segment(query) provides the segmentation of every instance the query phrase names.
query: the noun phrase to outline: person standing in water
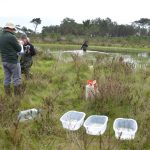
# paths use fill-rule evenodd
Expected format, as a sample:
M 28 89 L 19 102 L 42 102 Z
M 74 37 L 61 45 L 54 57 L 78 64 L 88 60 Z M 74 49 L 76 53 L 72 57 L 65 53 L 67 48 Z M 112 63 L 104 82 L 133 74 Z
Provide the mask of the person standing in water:
M 82 44 L 81 48 L 81 50 L 82 48 L 85 53 L 88 47 L 88 41 L 86 41 Z

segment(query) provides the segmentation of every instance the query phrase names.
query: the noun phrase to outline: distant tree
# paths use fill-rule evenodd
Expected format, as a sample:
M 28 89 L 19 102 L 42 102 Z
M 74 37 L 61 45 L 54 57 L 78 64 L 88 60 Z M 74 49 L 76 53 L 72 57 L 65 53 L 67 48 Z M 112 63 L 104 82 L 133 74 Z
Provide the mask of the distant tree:
M 22 30 L 21 29 L 21 26 L 19 25 L 17 25 L 15 26 L 18 31 Z
M 61 33 L 64 34 L 75 34 L 76 36 L 77 32 L 77 24 L 74 19 L 69 18 L 65 18 L 65 20 L 64 18 L 60 25 Z
M 68 34 L 73 35 L 84 35 L 92 37 L 100 36 L 119 37 L 123 36 L 124 37 L 129 36 L 136 35 L 139 33 L 142 35 L 149 35 L 144 32 L 148 33 L 146 30 L 148 30 L 148 27 L 147 29 L 143 28 L 140 29 L 140 27 L 136 25 L 118 25 L 117 22 L 114 22 L 109 18 L 104 19 L 98 18 L 91 20 L 85 20 L 80 24 L 75 22 L 75 20 L 70 18 L 64 18 L 60 25 L 48 26 L 44 26 L 42 29 L 42 36 L 45 37 L 49 35 L 50 34 L 55 36 L 66 35 Z M 147 19 L 143 19 L 138 22 L 135 23 L 142 23 L 148 26 L 148 21 Z M 150 34 L 150 31 L 149 33 Z
M 21 30 L 25 33 L 27 34 L 28 29 L 26 28 L 28 27 L 23 26 Z
M 110 18 L 103 19 L 99 18 L 98 18 L 91 20 L 90 27 L 91 25 L 90 31 L 91 29 L 92 34 L 100 36 L 113 36 L 114 31 L 113 33 L 113 31 L 115 27 L 116 26 L 117 26 L 116 22 L 112 22 Z
M 90 20 L 89 19 L 84 21 L 83 20 L 83 24 L 84 28 L 88 28 L 89 30 L 90 26 Z
M 35 32 L 33 30 L 29 29 L 28 28 L 28 32 L 27 30 L 28 34 L 33 34 Z
M 138 32 L 136 32 L 140 35 L 148 35 L 148 34 L 150 30 L 150 19 L 146 18 L 140 18 L 142 19 L 133 22 L 132 25 L 137 28 L 135 29 L 138 29 Z
M 146 18 L 142 18 L 139 20 L 133 22 L 143 28 L 146 28 L 150 26 L 150 19 Z
M 60 28 L 57 24 L 56 26 L 50 25 L 52 26 L 43 26 L 42 29 L 42 34 L 55 33 L 60 33 Z
M 114 29 L 115 33 L 114 36 L 118 37 L 122 37 L 131 36 L 136 34 L 136 31 L 133 26 L 129 25 L 117 25 Z
M 40 25 L 42 21 L 40 18 L 35 18 L 31 20 L 30 23 L 33 23 L 35 29 L 34 32 L 35 30 L 35 34 L 38 26 L 39 25 Z

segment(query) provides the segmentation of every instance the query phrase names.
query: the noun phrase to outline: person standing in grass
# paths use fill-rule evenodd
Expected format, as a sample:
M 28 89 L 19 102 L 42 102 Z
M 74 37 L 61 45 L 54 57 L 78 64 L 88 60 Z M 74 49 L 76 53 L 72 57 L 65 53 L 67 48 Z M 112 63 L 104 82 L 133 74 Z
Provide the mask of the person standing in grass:
M 82 48 L 85 53 L 88 47 L 88 41 L 86 41 L 82 44 L 81 48 L 81 50 Z
M 26 34 L 22 34 L 20 39 L 24 42 L 23 49 L 24 49 L 24 53 L 21 58 L 20 62 L 21 66 L 21 71 L 24 75 L 25 74 L 26 79 L 30 79 L 32 76 L 32 74 L 30 72 L 31 67 L 33 63 L 32 57 L 35 55 L 36 55 L 36 51 L 34 47 L 30 42 L 30 40 L 27 36 Z
M 13 78 L 14 90 L 14 94 L 16 95 L 20 95 L 21 91 L 21 69 L 20 64 L 18 61 L 18 57 L 17 53 L 21 51 L 21 46 L 16 37 L 14 34 L 16 30 L 14 24 L 10 22 L 7 22 L 5 26 L 2 33 L 1 32 L 0 39 L 0 50 L 2 63 L 3 67 L 4 75 L 4 87 L 6 95 L 12 96 L 11 87 L 11 78 Z

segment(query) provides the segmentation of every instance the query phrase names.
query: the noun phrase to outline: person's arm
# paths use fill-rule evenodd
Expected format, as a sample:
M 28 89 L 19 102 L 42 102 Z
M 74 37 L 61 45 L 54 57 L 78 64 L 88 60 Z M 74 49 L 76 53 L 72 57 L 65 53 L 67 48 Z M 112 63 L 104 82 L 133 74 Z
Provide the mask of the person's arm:
M 21 50 L 21 46 L 18 41 L 16 37 L 13 35 L 10 37 L 10 41 L 16 51 L 16 52 L 20 52 Z
M 36 54 L 36 50 L 32 44 L 30 42 L 30 52 L 31 56 L 37 55 Z

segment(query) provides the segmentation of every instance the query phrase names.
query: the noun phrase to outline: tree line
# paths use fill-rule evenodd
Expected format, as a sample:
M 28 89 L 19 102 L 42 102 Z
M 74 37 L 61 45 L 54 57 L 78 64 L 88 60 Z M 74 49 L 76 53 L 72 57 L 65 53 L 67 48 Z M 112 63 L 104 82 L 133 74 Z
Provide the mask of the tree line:
M 109 18 L 104 19 L 98 18 L 90 20 L 91 19 L 85 20 L 81 23 L 77 23 L 74 19 L 70 18 L 64 18 L 61 23 L 60 25 L 57 25 L 43 26 L 40 34 L 42 34 L 42 36 L 46 36 L 50 34 L 70 35 L 84 35 L 92 37 L 100 36 L 117 37 L 136 36 L 150 36 L 150 19 L 146 18 L 142 18 L 133 22 L 132 23 L 131 25 L 125 24 L 127 25 L 120 24 L 122 25 L 117 24 L 117 22 L 114 22 Z M 33 32 L 31 29 L 27 29 L 26 27 L 19 28 L 21 27 L 19 25 L 18 28 L 19 30 L 28 34 L 31 34 L 36 33 L 36 28 L 37 30 L 38 25 L 40 25 L 42 21 L 40 18 L 35 18 L 30 21 L 32 23 L 33 23 L 35 29 Z

